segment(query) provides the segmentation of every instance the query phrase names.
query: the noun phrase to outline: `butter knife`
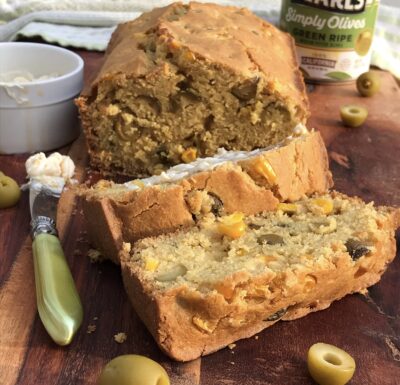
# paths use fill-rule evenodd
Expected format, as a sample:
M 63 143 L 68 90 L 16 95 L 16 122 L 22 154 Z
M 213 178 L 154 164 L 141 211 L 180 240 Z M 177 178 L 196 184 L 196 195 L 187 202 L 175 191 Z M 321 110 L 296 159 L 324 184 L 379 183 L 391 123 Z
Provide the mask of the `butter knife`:
M 66 260 L 59 240 L 55 222 L 57 209 L 57 205 L 60 195 L 42 185 L 40 190 L 30 188 L 31 232 L 33 241 L 32 245 L 37 303 L 39 315 L 46 330 L 55 343 L 62 346 L 70 344 L 83 319 L 83 308 L 72 276 Z

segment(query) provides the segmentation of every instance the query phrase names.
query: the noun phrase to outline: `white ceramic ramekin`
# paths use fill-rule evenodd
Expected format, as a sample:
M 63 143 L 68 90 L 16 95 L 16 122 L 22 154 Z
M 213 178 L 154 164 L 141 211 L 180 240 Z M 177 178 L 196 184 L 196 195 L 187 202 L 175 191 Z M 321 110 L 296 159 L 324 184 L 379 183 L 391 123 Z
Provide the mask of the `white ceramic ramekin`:
M 55 78 L 34 81 L 22 84 L 0 83 L 0 154 L 7 154 L 53 150 L 70 142 L 76 138 L 79 132 L 78 114 L 73 100 L 81 91 L 83 84 L 83 60 L 75 53 L 59 47 L 43 44 L 19 42 L 15 43 L 0 43 L 0 74 L 16 71 L 29 72 L 36 78 L 53 74 L 58 74 Z

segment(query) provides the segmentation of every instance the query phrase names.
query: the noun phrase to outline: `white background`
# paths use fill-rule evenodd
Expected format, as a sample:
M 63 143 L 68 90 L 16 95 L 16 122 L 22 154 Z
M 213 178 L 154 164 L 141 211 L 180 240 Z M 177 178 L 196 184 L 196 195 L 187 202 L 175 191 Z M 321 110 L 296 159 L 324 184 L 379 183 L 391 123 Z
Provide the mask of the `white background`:
M 384 4 L 393 6 L 400 7 L 400 0 L 381 0 L 381 3 Z

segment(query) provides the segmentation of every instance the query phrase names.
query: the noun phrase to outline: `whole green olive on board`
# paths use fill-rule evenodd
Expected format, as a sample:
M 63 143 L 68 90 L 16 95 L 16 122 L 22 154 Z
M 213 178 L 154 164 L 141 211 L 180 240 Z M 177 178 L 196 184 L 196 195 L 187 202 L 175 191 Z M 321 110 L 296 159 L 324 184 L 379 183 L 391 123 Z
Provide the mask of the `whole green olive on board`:
M 345 105 L 340 108 L 340 115 L 343 122 L 346 126 L 351 127 L 358 127 L 364 123 L 368 115 L 368 110 L 364 107 L 356 105 Z
M 307 362 L 310 375 L 319 385 L 345 385 L 353 376 L 356 366 L 354 359 L 346 352 L 335 346 L 323 343 L 317 343 L 312 345 L 308 352 Z
M 377 93 L 379 91 L 380 87 L 380 78 L 378 74 L 375 72 L 369 71 L 362 74 L 357 78 L 356 85 L 357 89 L 361 96 L 370 97 Z
M 132 354 L 119 356 L 110 361 L 103 369 L 99 378 L 98 385 L 170 385 L 169 377 L 163 367 L 156 362 L 146 357 Z
M 21 193 L 19 186 L 15 180 L 5 175 L 4 173 L 0 172 L 0 209 L 11 207 L 15 205 L 19 201 Z

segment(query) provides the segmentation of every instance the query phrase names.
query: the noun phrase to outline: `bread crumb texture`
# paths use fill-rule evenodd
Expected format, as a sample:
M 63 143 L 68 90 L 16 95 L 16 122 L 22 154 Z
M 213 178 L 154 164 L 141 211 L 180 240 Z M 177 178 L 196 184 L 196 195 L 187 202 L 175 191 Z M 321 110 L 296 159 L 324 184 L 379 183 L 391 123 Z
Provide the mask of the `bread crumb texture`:
M 281 320 L 293 320 L 314 311 L 325 309 L 333 302 L 350 293 L 361 292 L 378 281 L 395 254 L 394 230 L 399 224 L 399 210 L 366 204 L 358 199 L 333 192 L 307 198 L 279 206 L 277 210 L 249 216 L 236 213 L 225 216 L 206 215 L 192 227 L 169 234 L 140 240 L 135 243 L 130 253 L 120 253 L 124 281 L 130 300 L 162 349 L 171 357 L 184 361 L 208 354 L 243 338 L 249 337 Z
M 346 199 L 339 195 L 333 197 L 327 194 L 316 198 L 311 198 L 291 203 L 289 211 L 286 206 L 277 211 L 254 216 L 245 217 L 239 213 L 216 219 L 213 215 L 206 216 L 196 227 L 170 235 L 144 239 L 137 243 L 131 255 L 131 261 L 141 267 L 145 278 L 154 282 L 155 287 L 162 291 L 178 285 L 184 285 L 203 292 L 216 290 L 228 295 L 243 295 L 244 293 L 228 293 L 229 289 L 223 286 L 223 281 L 240 271 L 248 277 L 268 274 L 272 277 L 280 276 L 288 287 L 297 285 L 300 279 L 310 291 L 316 282 L 311 273 L 317 269 L 332 269 L 345 253 L 349 264 L 359 263 L 360 257 L 368 262 L 368 255 L 374 251 L 376 242 L 385 230 L 379 228 L 379 221 L 385 215 L 374 209 L 372 202 L 366 205 L 360 201 Z M 269 288 L 265 287 L 260 291 L 259 295 L 267 294 Z
M 96 331 L 96 327 L 97 328 L 95 324 L 89 324 L 87 328 L 87 334 L 91 334 Z
M 89 249 L 87 253 L 87 255 L 89 258 L 91 263 L 99 263 L 103 261 L 104 259 L 104 258 L 101 253 L 101 252 L 95 249 Z
M 130 22 L 119 25 L 113 35 L 107 50 L 103 66 L 91 86 L 77 99 L 93 165 L 107 172 L 124 174 L 139 177 L 159 173 L 172 165 L 215 154 L 218 148 L 250 150 L 279 142 L 292 133 L 297 123 L 305 122 L 308 115 L 308 104 L 304 83 L 296 62 L 292 38 L 245 9 L 198 3 L 175 3 L 166 7 L 155 9 Z
M 127 337 L 126 333 L 121 332 L 114 335 L 114 338 L 115 342 L 119 343 L 120 344 L 124 343 L 126 341 Z

